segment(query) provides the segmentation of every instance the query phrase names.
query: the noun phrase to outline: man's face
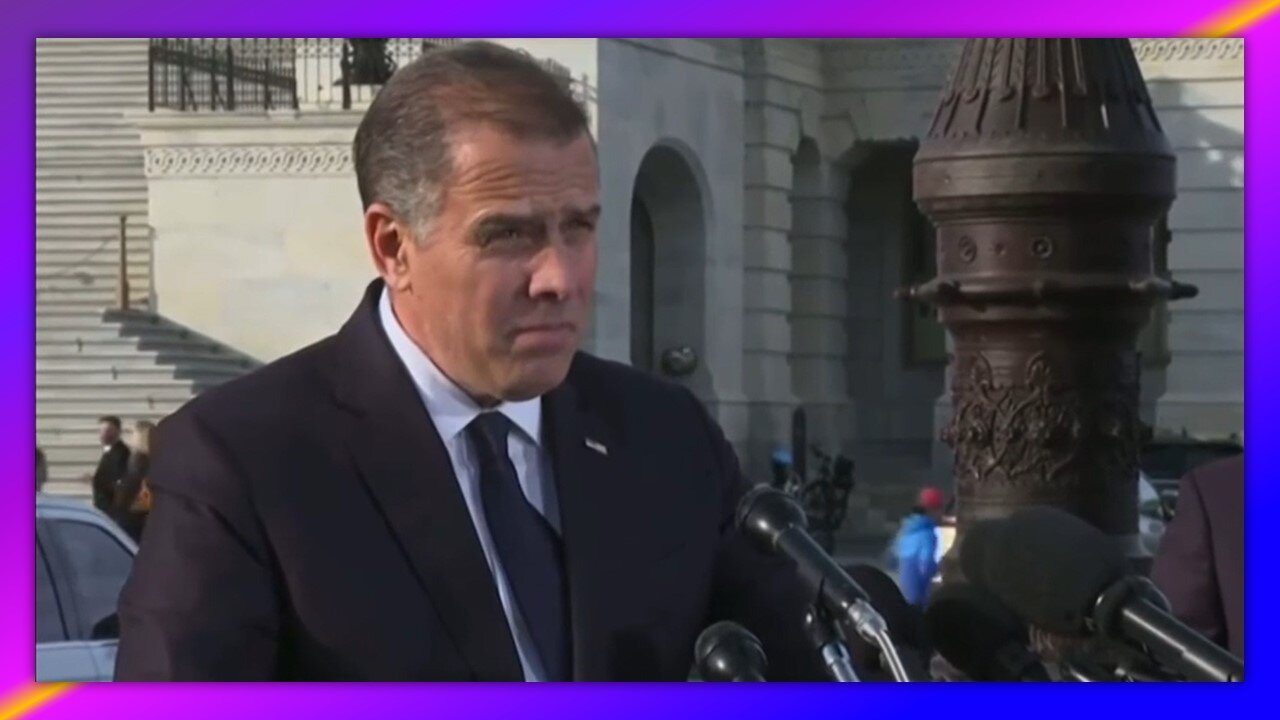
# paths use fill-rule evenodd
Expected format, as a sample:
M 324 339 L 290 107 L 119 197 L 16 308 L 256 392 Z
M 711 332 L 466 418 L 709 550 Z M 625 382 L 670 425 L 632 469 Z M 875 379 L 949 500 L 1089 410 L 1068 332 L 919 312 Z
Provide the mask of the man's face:
M 99 425 L 99 434 L 100 442 L 105 446 L 114 444 L 120 438 L 120 430 L 114 424 L 107 422 L 101 422 Z
M 438 212 L 420 243 L 407 243 L 404 249 L 405 268 L 396 297 L 396 315 L 446 375 L 481 403 L 533 398 L 554 388 L 564 380 L 591 310 L 597 259 L 596 227 L 600 211 L 595 149 L 586 134 L 572 141 L 522 140 L 489 126 L 474 126 L 453 134 L 452 169 Z

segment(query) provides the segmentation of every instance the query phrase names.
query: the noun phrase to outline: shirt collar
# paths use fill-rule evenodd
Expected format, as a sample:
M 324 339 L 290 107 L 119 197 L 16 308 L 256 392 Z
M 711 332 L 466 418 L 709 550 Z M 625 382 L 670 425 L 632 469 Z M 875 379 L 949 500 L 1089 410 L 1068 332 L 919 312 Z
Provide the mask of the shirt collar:
M 433 361 L 407 335 L 394 314 L 387 289 L 383 287 L 379 304 L 380 321 L 395 352 L 408 371 L 442 439 L 448 441 L 460 433 L 483 411 L 468 395 L 443 373 Z M 494 410 L 506 416 L 536 445 L 540 444 L 541 398 L 533 398 L 525 401 L 500 403 Z

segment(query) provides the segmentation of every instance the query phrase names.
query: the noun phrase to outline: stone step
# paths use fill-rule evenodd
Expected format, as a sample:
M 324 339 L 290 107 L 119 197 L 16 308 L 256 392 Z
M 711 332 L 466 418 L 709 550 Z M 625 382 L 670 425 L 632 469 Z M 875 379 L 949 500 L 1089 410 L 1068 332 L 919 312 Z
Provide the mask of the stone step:
M 101 453 L 101 446 L 99 445 L 97 416 L 81 416 L 75 421 L 75 425 L 68 425 L 64 427 L 38 427 L 36 431 L 36 440 L 40 448 L 79 448 L 88 452 L 88 457 L 97 459 L 95 453 Z M 130 439 L 130 430 L 140 421 L 157 423 L 167 415 L 157 414 L 130 416 L 117 414 L 126 430 L 126 440 Z
M 135 179 L 139 176 L 145 178 L 145 164 L 141 152 L 136 149 L 87 149 L 70 155 L 41 153 L 37 155 L 36 167 L 40 178 L 67 180 L 68 179 L 100 177 L 117 177 Z
M 152 350 L 104 351 L 94 346 L 87 346 L 82 353 L 52 353 L 44 355 L 36 354 L 35 367 L 37 373 L 72 371 L 80 371 L 87 367 L 101 368 L 103 372 L 131 373 L 163 368 L 177 369 L 183 372 L 217 374 L 221 372 L 232 373 L 243 373 L 253 368 L 253 363 L 232 353 L 215 354 L 200 350 L 159 352 Z
M 59 445 L 40 446 L 45 453 L 50 476 L 68 480 L 75 480 L 87 473 L 92 474 L 102 453 L 102 447 L 95 442 L 71 446 Z
M 85 93 L 38 94 L 36 98 L 36 111 L 38 115 L 54 108 L 93 108 L 97 107 L 108 108 L 112 111 L 127 112 L 143 112 L 148 110 L 148 101 L 145 94 L 131 93 L 132 96 L 117 95 L 110 93 Z
M 95 104 L 82 107 L 57 105 L 41 107 L 36 120 L 37 139 L 56 138 L 61 135 L 75 136 L 91 134 L 105 138 L 130 138 L 140 142 L 140 131 L 133 119 L 126 116 L 126 109 L 112 107 L 106 104 Z M 129 113 L 136 112 L 132 108 Z
M 139 179 L 130 183 L 100 183 L 76 182 L 58 183 L 45 180 L 38 180 L 36 190 L 36 203 L 47 212 L 56 212 L 57 206 L 110 205 L 121 203 L 134 207 L 147 208 L 147 194 L 145 180 Z
M 38 275 L 42 273 L 49 274 L 58 269 L 75 268 L 82 266 L 101 266 L 110 267 L 113 277 L 119 262 L 119 241 L 113 238 L 105 238 L 95 243 L 91 249 L 49 247 L 53 242 L 37 245 L 36 260 L 36 271 Z M 128 242 L 127 248 L 129 265 L 133 268 L 150 268 L 151 244 L 140 237 Z
M 56 476 L 51 474 L 50 478 L 43 487 L 42 492 L 47 495 L 63 498 L 83 499 L 87 504 L 91 497 L 91 486 L 89 482 L 76 478 Z
M 37 314 L 35 325 L 37 331 L 46 330 L 84 330 L 89 331 L 104 328 L 120 329 L 123 325 L 112 317 L 108 312 L 93 312 L 92 313 L 58 314 Z M 131 327 L 139 329 L 147 329 L 153 327 L 163 327 L 159 321 L 150 322 L 139 320 L 130 323 Z
M 41 407 L 50 402 L 123 403 L 145 402 L 149 404 L 159 403 L 178 402 L 188 399 L 195 394 L 195 386 L 192 382 L 173 380 L 171 385 L 143 384 L 126 385 L 120 382 L 95 385 L 74 385 L 68 386 L 36 387 L 35 396 L 37 406 Z
M 82 298 L 66 293 L 46 293 L 43 298 L 38 291 L 36 301 L 36 308 L 37 316 L 57 313 L 70 314 L 78 314 L 108 311 L 117 310 L 115 301 L 104 302 L 96 298 Z M 150 301 L 148 296 L 144 295 L 136 298 L 131 298 L 131 309 L 146 311 L 149 307 Z
M 47 417 L 56 414 L 77 419 L 88 424 L 98 417 L 105 415 L 115 415 L 132 419 L 137 417 L 158 415 L 162 417 L 177 411 L 188 399 L 177 399 L 159 398 L 151 401 L 144 397 L 130 399 L 98 398 L 55 398 L 37 399 L 37 415 Z
M 56 137 L 61 134 L 76 135 L 96 135 L 140 138 L 139 129 L 129 120 L 125 119 L 121 112 L 99 109 L 87 109 L 82 113 L 66 112 L 58 114 L 41 114 L 36 121 L 37 138 L 48 137 Z
M 144 84 L 109 82 L 99 82 L 90 84 L 59 84 L 37 83 L 35 88 L 36 108 L 58 105 L 71 105 L 89 108 L 95 107 L 112 108 L 137 108 L 146 109 L 148 98 L 148 87 Z
M 37 218 L 37 237 L 40 242 L 46 239 L 53 241 L 66 239 L 71 240 L 83 240 L 91 238 L 100 238 L 109 234 L 114 237 L 118 237 L 120 225 L 120 214 L 91 217 L 48 215 Z M 151 229 L 146 215 L 126 215 L 126 232 L 131 236 L 138 234 L 149 236 Z
M 94 215 L 115 216 L 117 224 L 120 215 L 132 215 L 145 216 L 148 211 L 146 197 L 134 197 L 123 199 L 82 199 L 66 196 L 49 198 L 36 198 L 36 213 L 38 221 L 41 215 L 68 215 L 73 214 L 77 216 Z
M 36 69 L 37 85 L 64 86 L 77 86 L 81 85 L 96 86 L 100 84 L 128 85 L 145 89 L 148 82 L 149 70 L 145 62 L 139 67 L 134 67 L 130 61 L 103 66 L 85 65 L 78 67 L 73 67 L 63 64 L 45 65 L 37 64 Z
M 64 68 L 78 71 L 83 68 L 95 66 L 134 70 L 140 66 L 145 69 L 148 65 L 148 54 L 146 48 L 95 46 L 89 46 L 72 49 L 37 48 L 35 67 L 46 72 L 55 72 Z
M 92 289 L 109 289 L 114 292 L 118 281 L 118 270 L 115 264 L 102 262 L 98 263 L 82 263 L 78 265 L 44 266 L 37 268 L 36 289 L 40 294 L 75 293 Z M 140 287 L 149 287 L 150 279 L 149 267 L 144 263 L 130 261 L 128 269 L 128 279 L 131 290 Z
M 123 326 L 115 323 L 99 322 L 96 327 L 45 327 L 38 324 L 36 331 L 36 343 L 74 342 L 78 339 L 87 342 L 125 338 L 166 339 L 191 339 L 195 337 L 191 331 L 180 326 L 165 324 Z
M 38 187 L 54 187 L 75 182 L 88 182 L 140 184 L 145 191 L 146 185 L 146 178 L 143 164 L 97 165 L 76 167 L 66 165 L 36 166 L 36 179 Z
M 70 131 L 65 137 L 42 134 L 37 137 L 36 167 L 46 172 L 45 176 L 66 177 L 69 169 L 96 168 L 109 168 L 131 173 L 145 173 L 145 160 L 137 138 L 90 133 L 77 135 L 78 131 Z
M 36 138 L 36 151 L 37 165 L 44 161 L 75 158 L 87 153 L 109 150 L 114 151 L 129 151 L 134 155 L 116 154 L 120 157 L 131 157 L 135 155 L 140 160 L 143 155 L 138 136 L 126 133 L 96 134 L 71 133 L 66 137 L 59 137 L 56 132 L 52 134 L 43 134 Z
M 198 353 L 219 354 L 224 348 L 213 341 L 202 341 L 174 336 L 155 336 L 151 337 L 107 337 L 84 340 L 68 339 L 53 341 L 36 340 L 36 358 L 59 354 L 74 355 L 122 353 L 132 350 L 154 351 L 162 354 L 168 351 L 178 351 L 191 355 Z
M 36 367 L 36 385 L 88 385 L 118 382 L 129 383 L 150 383 L 180 380 L 199 386 L 205 386 L 225 381 L 243 375 L 249 369 L 242 367 L 230 367 L 225 364 L 209 363 L 200 365 L 185 363 L 179 366 L 166 364 L 131 367 L 121 367 L 104 363 L 81 363 L 58 368 Z
M 36 302 L 36 319 L 57 317 L 61 318 L 93 318 L 102 319 L 109 310 L 104 307 L 97 309 L 90 307 L 54 305 L 44 304 L 44 302 Z
M 56 52 L 73 49 L 94 48 L 107 48 L 114 49 L 125 48 L 146 50 L 150 43 L 150 38 L 118 38 L 42 37 L 36 39 L 36 48 L 38 53 L 43 51 Z

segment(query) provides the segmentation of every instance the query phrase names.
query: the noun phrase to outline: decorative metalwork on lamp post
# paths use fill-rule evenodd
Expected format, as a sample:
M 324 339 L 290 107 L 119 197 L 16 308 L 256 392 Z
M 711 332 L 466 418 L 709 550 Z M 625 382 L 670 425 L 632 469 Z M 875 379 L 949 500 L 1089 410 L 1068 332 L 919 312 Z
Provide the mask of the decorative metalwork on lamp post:
M 933 304 L 955 343 L 952 364 L 953 415 L 942 436 L 954 451 L 958 517 L 957 549 L 968 525 L 1031 505 L 1052 505 L 1079 515 L 1141 554 L 1137 533 L 1137 459 L 1146 430 L 1138 415 L 1140 362 L 1134 345 L 1155 301 L 1193 296 L 1196 288 L 1157 275 L 1153 267 L 1153 227 L 1175 198 L 1175 157 L 1163 133 L 1128 39 L 975 39 L 966 42 L 914 164 L 914 197 L 937 228 L 937 278 L 902 291 L 903 296 Z M 955 573 L 954 551 L 943 574 Z

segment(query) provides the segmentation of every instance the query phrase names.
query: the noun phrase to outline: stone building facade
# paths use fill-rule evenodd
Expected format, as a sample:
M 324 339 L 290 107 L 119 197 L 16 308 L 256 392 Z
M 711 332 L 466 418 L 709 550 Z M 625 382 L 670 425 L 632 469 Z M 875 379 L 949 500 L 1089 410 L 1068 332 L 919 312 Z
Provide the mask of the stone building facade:
M 911 162 L 961 43 L 935 40 L 779 40 L 529 39 L 504 41 L 568 70 L 588 104 L 599 143 L 603 207 L 597 307 L 586 350 L 660 372 L 663 351 L 685 346 L 697 353 L 697 370 L 682 378 L 714 412 L 754 478 L 765 479 L 771 450 L 789 444 L 791 411 L 806 407 L 811 440 L 856 459 L 860 502 L 897 510 L 919 483 L 946 481 L 949 455 L 936 439 L 948 415 L 945 335 L 927 311 L 894 299 L 894 289 L 933 275 L 932 231 L 911 200 Z M 342 109 L 303 98 L 298 109 L 197 113 L 129 107 L 120 113 L 137 131 L 137 149 L 145 162 L 151 312 L 266 362 L 338 327 L 373 274 L 360 238 L 360 216 L 348 148 L 361 108 Z M 1200 296 L 1159 311 L 1144 339 L 1143 417 L 1161 431 L 1220 437 L 1243 433 L 1243 40 L 1134 40 L 1134 47 L 1179 161 L 1179 197 L 1168 217 L 1167 266 L 1178 278 L 1199 285 Z

